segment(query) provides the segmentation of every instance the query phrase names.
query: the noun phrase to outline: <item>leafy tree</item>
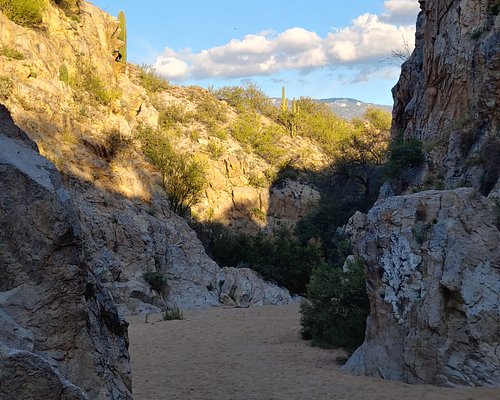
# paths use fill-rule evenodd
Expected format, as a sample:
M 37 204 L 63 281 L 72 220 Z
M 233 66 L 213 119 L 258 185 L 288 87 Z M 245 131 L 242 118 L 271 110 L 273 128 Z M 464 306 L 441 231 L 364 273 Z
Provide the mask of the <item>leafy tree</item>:
M 335 162 L 334 167 L 336 175 L 341 178 L 339 184 L 344 185 L 353 181 L 362 186 L 364 195 L 367 197 L 371 195 L 372 181 L 373 172 L 376 167 L 384 164 L 386 160 L 390 136 L 391 120 L 390 114 L 384 111 L 373 108 L 369 108 L 365 113 L 364 118 L 354 121 L 355 130 L 345 139 L 341 141 L 338 148 L 335 153 Z
M 182 216 L 186 215 L 191 206 L 197 201 L 207 183 L 205 175 L 205 169 L 203 163 L 188 154 L 176 152 L 171 145 L 166 135 L 147 128 L 143 128 L 139 130 L 138 135 L 142 144 L 142 151 L 152 164 L 157 167 L 161 174 L 162 180 L 162 186 L 166 193 L 170 203 L 171 210 Z
M 346 270 L 326 264 L 322 264 L 313 271 L 310 282 L 307 288 L 307 300 L 301 304 L 301 323 L 302 327 L 301 334 L 304 339 L 308 340 L 312 339 L 313 344 L 328 347 L 342 347 L 352 350 L 363 343 L 366 326 L 366 321 L 369 311 L 369 301 L 366 293 L 365 280 L 363 272 L 363 265 L 359 262 L 350 263 Z
M 389 159 L 386 167 L 388 174 L 391 178 L 400 178 L 403 172 L 409 169 L 421 166 L 425 160 L 422 143 L 420 140 L 413 138 L 406 140 L 398 139 L 392 141 L 389 147 Z
M 256 112 L 273 118 L 276 115 L 277 111 L 269 97 L 262 91 L 258 85 L 251 81 L 245 81 L 242 86 L 228 86 L 212 91 L 217 99 L 226 101 L 230 105 L 236 108 L 241 112 L 250 111 Z

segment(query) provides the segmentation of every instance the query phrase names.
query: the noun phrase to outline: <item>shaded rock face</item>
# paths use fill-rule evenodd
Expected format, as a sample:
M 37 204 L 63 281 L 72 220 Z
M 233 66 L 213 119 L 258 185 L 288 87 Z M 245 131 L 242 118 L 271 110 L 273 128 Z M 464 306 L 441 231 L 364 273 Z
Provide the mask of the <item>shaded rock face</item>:
M 232 284 L 223 286 L 221 293 L 225 293 L 236 302 L 254 305 L 271 304 L 287 304 L 293 301 L 287 290 L 262 280 L 256 273 L 250 274 L 244 269 L 231 269 L 230 273 L 224 271 L 207 255 L 201 242 L 183 218 L 170 211 L 165 197 L 160 195 L 152 195 L 149 206 L 139 199 L 127 199 L 76 179 L 69 179 L 68 186 L 76 205 L 81 222 L 84 240 L 83 249 L 98 278 L 111 292 L 120 309 L 125 313 L 159 312 L 164 306 L 175 306 L 186 309 L 213 307 L 220 304 L 219 287 L 221 276 L 230 275 Z M 144 271 L 155 271 L 160 273 L 166 278 L 167 286 L 163 294 L 151 289 L 143 278 Z
M 0 399 L 131 399 L 131 382 L 128 352 L 127 325 L 119 317 L 108 292 L 102 289 L 82 261 L 81 231 L 71 198 L 61 183 L 61 177 L 53 165 L 36 152 L 36 147 L 21 130 L 15 127 L 6 110 L 0 106 L 0 232 L 0 366 Z
M 427 157 L 427 174 L 421 181 L 439 181 L 449 188 L 466 185 L 479 188 L 484 195 L 488 195 L 498 181 L 500 170 L 499 166 L 500 140 L 498 133 L 500 126 L 500 18 L 498 12 L 498 2 L 487 0 L 420 0 L 421 12 L 417 20 L 416 47 L 409 61 L 404 64 L 398 84 L 393 89 L 394 102 L 392 135 L 398 136 L 402 135 L 406 138 L 418 138 L 424 142 L 424 147 L 429 153 Z
M 462 385 L 500 385 L 500 232 L 497 226 L 497 212 L 492 203 L 473 189 L 463 188 L 450 191 L 431 191 L 403 196 L 392 197 L 378 203 L 364 216 L 358 213 L 353 221 L 357 229 L 350 230 L 355 246 L 355 253 L 366 263 L 367 285 L 372 312 L 368 318 L 365 341 L 349 360 L 345 367 L 348 371 L 412 383 L 428 383 L 447 386 Z

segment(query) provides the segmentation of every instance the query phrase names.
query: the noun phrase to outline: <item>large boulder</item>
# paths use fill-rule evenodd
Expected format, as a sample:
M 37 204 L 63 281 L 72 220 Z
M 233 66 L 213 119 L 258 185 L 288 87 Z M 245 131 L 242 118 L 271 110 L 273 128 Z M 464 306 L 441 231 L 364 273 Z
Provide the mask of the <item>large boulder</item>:
M 131 399 L 131 381 L 128 351 L 127 324 L 121 320 L 107 291 L 103 290 L 84 262 L 81 241 L 81 229 L 69 193 L 62 187 L 60 175 L 51 163 L 38 154 L 36 147 L 13 123 L 4 106 L 0 107 L 0 229 L 0 398 L 7 400 L 41 399 L 54 400 L 107 399 L 122 400 Z
M 365 262 L 371 311 L 367 321 L 365 342 L 352 356 L 345 366 L 348 371 L 412 383 L 428 383 L 446 386 L 463 385 L 500 385 L 500 245 L 499 216 L 495 204 L 470 187 L 449 191 L 430 191 L 388 198 L 376 204 L 363 219 L 361 214 L 356 215 L 356 229 L 351 230 L 356 255 Z

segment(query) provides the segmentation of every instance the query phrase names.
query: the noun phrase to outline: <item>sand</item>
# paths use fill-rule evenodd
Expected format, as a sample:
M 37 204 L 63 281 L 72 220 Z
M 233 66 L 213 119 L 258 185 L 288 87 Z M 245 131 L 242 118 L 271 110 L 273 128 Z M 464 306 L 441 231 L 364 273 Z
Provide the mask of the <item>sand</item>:
M 297 305 L 259 307 L 244 309 L 216 309 L 189 311 L 185 312 L 185 319 L 180 321 L 162 321 L 160 316 L 149 316 L 149 322 L 145 323 L 144 317 L 131 317 L 129 330 L 134 400 L 145 400 L 180 399 L 185 400 L 299 400 L 315 399 L 382 400 L 500 400 L 500 388 L 440 388 L 427 385 L 411 385 L 367 377 L 357 377 L 343 372 L 336 360 L 344 354 L 339 350 L 325 350 L 312 347 L 299 338 L 299 311 Z

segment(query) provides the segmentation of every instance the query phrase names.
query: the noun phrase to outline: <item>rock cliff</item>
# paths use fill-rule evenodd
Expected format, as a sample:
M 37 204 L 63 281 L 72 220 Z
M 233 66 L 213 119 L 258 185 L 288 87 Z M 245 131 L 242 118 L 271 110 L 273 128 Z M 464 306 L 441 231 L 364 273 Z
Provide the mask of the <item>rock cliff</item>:
M 439 191 L 434 190 L 380 199 L 366 215 L 358 213 L 353 216 L 346 230 L 355 244 L 355 254 L 365 262 L 371 312 L 367 322 L 365 341 L 344 366 L 348 371 L 414 383 L 428 383 L 447 386 L 464 385 L 500 385 L 500 242 L 499 207 L 500 146 L 499 123 L 500 20 L 498 1 L 420 0 L 421 10 L 417 22 L 416 47 L 409 60 L 403 65 L 400 79 L 394 90 L 393 137 L 416 138 L 422 141 L 426 152 L 426 165 L 410 185 L 414 191 L 435 187 L 455 188 L 465 186 L 473 187 Z
M 500 19 L 498 1 L 484 0 L 468 1 L 446 0 L 420 0 L 421 11 L 417 19 L 416 47 L 409 60 L 403 65 L 400 80 L 393 90 L 394 102 L 392 135 L 421 139 L 428 153 L 426 171 L 416 183 L 431 187 L 437 184 L 450 188 L 461 186 L 474 186 L 487 196 L 496 187 L 500 174 L 500 139 L 498 134 L 500 121 Z
M 82 244 L 82 231 L 69 193 L 63 188 L 60 175 L 53 165 L 38 154 L 35 144 L 14 124 L 5 108 L 0 105 L 0 250 L 0 376 L 0 397 L 5 400 L 30 399 L 114 399 L 119 400 L 131 399 L 131 381 L 128 351 L 127 324 L 119 316 L 108 291 L 102 288 L 84 260 Z

